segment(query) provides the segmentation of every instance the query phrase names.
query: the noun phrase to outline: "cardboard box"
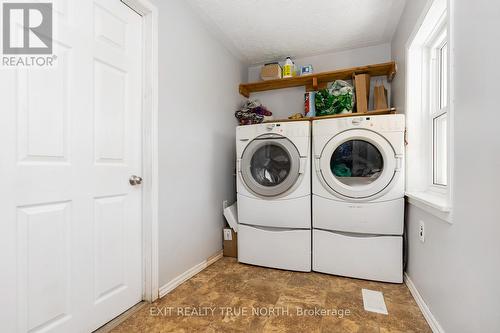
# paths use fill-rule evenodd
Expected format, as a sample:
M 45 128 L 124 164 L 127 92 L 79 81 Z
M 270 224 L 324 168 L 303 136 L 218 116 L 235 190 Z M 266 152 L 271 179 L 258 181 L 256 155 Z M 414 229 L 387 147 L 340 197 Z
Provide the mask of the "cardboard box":
M 272 63 L 264 65 L 261 69 L 261 79 L 264 80 L 271 80 L 278 79 L 282 78 L 282 71 L 281 66 L 277 63 Z
M 379 110 L 388 108 L 387 99 L 387 91 L 384 86 L 385 85 L 379 84 L 377 84 L 374 88 L 374 110 Z
M 356 74 L 354 77 L 355 94 L 356 102 L 356 107 L 357 113 L 368 113 L 368 105 L 370 89 L 370 74 Z
M 223 247 L 223 255 L 227 257 L 232 257 L 237 258 L 238 254 L 237 247 L 237 233 L 233 231 L 233 230 L 229 228 L 225 228 L 223 231 L 224 240 Z

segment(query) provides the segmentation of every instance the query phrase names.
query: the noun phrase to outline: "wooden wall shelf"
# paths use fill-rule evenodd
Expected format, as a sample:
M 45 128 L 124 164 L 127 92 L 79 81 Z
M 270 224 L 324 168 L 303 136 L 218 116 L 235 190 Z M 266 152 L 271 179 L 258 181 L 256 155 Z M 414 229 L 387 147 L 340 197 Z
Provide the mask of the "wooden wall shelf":
M 340 118 L 351 117 L 368 117 L 376 115 L 396 114 L 396 108 L 389 108 L 387 109 L 369 111 L 365 113 L 347 113 L 341 114 L 331 115 L 316 117 L 307 117 L 296 119 L 287 119 L 275 120 L 263 121 L 266 123 L 284 122 L 305 121 L 310 121 L 322 119 Z
M 251 93 L 294 87 L 304 86 L 307 91 L 322 89 L 326 87 L 327 83 L 337 80 L 348 80 L 353 79 L 354 75 L 363 74 L 368 74 L 371 76 L 386 76 L 389 82 L 391 81 L 396 73 L 396 64 L 393 60 L 392 62 L 350 68 L 333 71 L 316 73 L 296 77 L 248 83 L 240 84 L 239 89 L 240 94 L 248 98 Z

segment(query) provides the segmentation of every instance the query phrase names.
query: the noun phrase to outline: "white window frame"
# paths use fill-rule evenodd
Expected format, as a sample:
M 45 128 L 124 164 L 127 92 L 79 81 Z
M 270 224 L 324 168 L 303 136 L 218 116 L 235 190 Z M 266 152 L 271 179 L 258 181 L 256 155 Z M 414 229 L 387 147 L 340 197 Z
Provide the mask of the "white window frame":
M 452 6 L 451 1 L 443 0 L 429 0 L 427 7 L 415 28 L 406 45 L 406 105 L 408 140 L 407 152 L 406 193 L 410 203 L 420 207 L 446 221 L 451 222 L 452 184 L 452 173 L 453 97 L 452 80 L 453 70 L 452 27 L 450 18 Z M 434 164 L 436 160 L 434 121 L 436 117 L 446 114 L 446 185 L 435 184 L 435 169 Z M 437 52 L 445 43 L 447 47 L 447 68 L 446 107 L 441 108 L 439 87 L 441 70 Z
M 426 106 L 427 110 L 421 110 L 426 113 L 425 125 L 429 142 L 426 154 L 426 159 L 428 160 L 427 185 L 427 190 L 438 195 L 447 195 L 449 181 L 448 177 L 449 173 L 447 169 L 446 171 L 446 184 L 437 184 L 435 181 L 435 176 L 436 169 L 435 164 L 437 160 L 435 141 L 435 119 L 444 115 L 448 116 L 449 98 L 449 91 L 446 92 L 446 106 L 442 109 L 441 104 L 442 93 L 441 88 L 441 81 L 442 61 L 440 51 L 444 45 L 448 45 L 448 40 L 447 17 L 445 12 L 440 19 L 432 34 L 422 50 L 426 53 L 427 62 L 423 64 L 423 69 L 428 71 L 429 75 L 428 86 L 429 91 Z M 446 160 L 446 170 L 449 164 L 447 155 Z M 449 86 L 449 77 L 445 78 L 447 82 L 447 86 Z M 448 65 L 450 59 L 446 59 Z M 448 142 L 448 133 L 446 138 Z M 445 72 L 449 73 L 449 69 Z

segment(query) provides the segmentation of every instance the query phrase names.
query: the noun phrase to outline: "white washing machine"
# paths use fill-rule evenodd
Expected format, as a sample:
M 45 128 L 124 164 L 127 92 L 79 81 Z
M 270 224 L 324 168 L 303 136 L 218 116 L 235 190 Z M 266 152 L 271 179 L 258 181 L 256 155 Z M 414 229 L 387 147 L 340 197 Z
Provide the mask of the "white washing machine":
M 276 268 L 303 271 L 311 271 L 311 195 L 310 180 L 311 176 L 310 155 L 310 123 L 306 121 L 270 123 L 236 127 L 237 165 L 238 235 L 238 261 L 245 263 Z
M 401 283 L 403 270 L 402 253 L 403 249 L 404 201 L 404 142 L 405 122 L 404 115 L 385 115 L 367 116 L 317 120 L 312 123 L 313 143 L 313 163 L 315 171 L 312 177 L 313 229 L 313 271 L 372 280 Z

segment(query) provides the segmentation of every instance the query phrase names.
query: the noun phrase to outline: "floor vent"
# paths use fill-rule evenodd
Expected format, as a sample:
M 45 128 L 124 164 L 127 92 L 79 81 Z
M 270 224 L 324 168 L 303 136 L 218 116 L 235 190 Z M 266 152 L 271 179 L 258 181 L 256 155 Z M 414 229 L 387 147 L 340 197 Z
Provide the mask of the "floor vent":
M 388 313 L 387 309 L 382 292 L 365 289 L 362 289 L 363 302 L 364 308 L 367 311 L 383 314 L 387 315 Z

